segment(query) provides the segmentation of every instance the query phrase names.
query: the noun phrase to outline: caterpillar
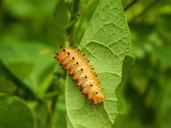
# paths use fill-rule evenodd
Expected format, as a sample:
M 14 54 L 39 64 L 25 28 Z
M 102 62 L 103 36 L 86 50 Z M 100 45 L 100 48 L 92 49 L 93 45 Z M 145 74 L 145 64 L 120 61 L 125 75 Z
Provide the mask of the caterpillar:
M 77 87 L 81 88 L 83 94 L 87 96 L 89 100 L 93 101 L 93 105 L 94 103 L 95 105 L 100 103 L 103 102 L 104 98 L 104 96 L 102 92 L 103 88 L 100 85 L 100 83 L 98 79 L 97 80 L 97 75 L 95 74 L 94 69 L 89 63 L 89 62 L 80 51 L 74 48 L 70 47 L 66 48 L 61 48 L 60 52 L 56 54 L 55 58 L 60 62 L 64 69 L 68 70 L 71 76 L 73 76 L 73 79 L 77 81 Z

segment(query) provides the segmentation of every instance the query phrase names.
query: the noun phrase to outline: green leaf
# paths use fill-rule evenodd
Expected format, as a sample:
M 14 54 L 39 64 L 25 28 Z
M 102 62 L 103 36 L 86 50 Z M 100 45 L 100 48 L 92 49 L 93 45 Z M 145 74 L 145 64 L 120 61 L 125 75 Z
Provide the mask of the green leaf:
M 36 128 L 34 120 L 32 113 L 28 107 L 27 107 L 25 103 L 16 97 L 14 97 L 7 95 L 1 93 L 0 96 L 0 116 L 1 114 L 0 121 L 0 127 L 3 128 Z
M 104 90 L 105 99 L 103 104 L 98 104 L 100 105 L 95 106 L 90 102 L 84 102 L 85 98 L 76 87 L 74 82 L 70 79 L 67 80 L 66 91 L 66 103 L 67 117 L 68 127 L 79 128 L 93 128 L 98 127 L 103 128 L 107 128 L 111 127 L 115 119 L 118 114 L 118 109 L 117 98 L 115 92 L 116 87 L 118 86 L 121 81 L 122 75 L 122 65 L 125 55 L 129 52 L 130 48 L 130 38 L 128 26 L 125 19 L 123 9 L 120 0 L 101 0 L 91 20 L 81 41 L 79 48 L 85 53 L 86 57 L 90 60 L 90 64 L 94 67 L 102 86 Z
M 30 89 L 35 93 L 40 96 L 42 96 L 52 79 L 53 66 L 54 62 L 52 58 L 53 57 L 50 53 L 50 49 L 49 46 L 45 45 L 42 43 L 34 42 L 30 43 L 23 42 L 25 43 L 11 42 L 2 42 L 4 43 L 0 43 L 0 58 L 8 70 L 17 78 L 23 83 L 27 86 L 26 87 Z

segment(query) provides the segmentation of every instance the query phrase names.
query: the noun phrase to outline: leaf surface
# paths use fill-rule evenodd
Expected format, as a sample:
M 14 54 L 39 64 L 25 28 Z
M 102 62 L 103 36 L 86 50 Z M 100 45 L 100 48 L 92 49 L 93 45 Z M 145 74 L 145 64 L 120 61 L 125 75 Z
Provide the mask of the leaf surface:
M 116 98 L 115 90 L 121 81 L 122 75 L 122 65 L 125 55 L 129 52 L 130 48 L 130 38 L 128 26 L 125 19 L 123 9 L 120 0 L 101 0 L 88 26 L 79 46 L 82 52 L 85 53 L 86 57 L 90 60 L 90 64 L 94 67 L 102 86 L 104 89 L 103 93 L 105 97 L 104 103 L 95 106 L 90 102 L 85 102 L 85 98 L 80 92 L 78 88 L 76 88 L 76 83 L 71 80 L 71 78 L 67 78 L 66 95 L 66 103 L 68 127 L 79 128 L 110 128 L 114 121 L 118 113 L 117 96 Z

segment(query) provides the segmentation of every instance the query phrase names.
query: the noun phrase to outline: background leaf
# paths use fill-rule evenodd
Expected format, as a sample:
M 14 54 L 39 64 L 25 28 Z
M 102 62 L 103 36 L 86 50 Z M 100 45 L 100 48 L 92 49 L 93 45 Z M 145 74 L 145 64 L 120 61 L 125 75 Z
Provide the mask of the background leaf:
M 31 111 L 24 102 L 17 98 L 12 96 L 6 95 L 1 93 L 0 96 L 0 116 L 1 114 L 0 121 L 0 127 L 3 128 L 32 128 L 36 128 L 33 116 Z
M 37 93 L 39 97 L 41 97 L 51 81 L 52 77 L 53 65 L 52 57 L 50 53 L 50 50 L 47 45 L 43 45 L 43 44 L 37 42 L 33 43 L 32 44 L 27 42 L 23 43 L 3 42 L 5 43 L 0 43 L 0 58 L 4 64 L 12 73 L 14 75 L 21 81 L 29 88 L 35 93 L 38 92 L 40 93 Z

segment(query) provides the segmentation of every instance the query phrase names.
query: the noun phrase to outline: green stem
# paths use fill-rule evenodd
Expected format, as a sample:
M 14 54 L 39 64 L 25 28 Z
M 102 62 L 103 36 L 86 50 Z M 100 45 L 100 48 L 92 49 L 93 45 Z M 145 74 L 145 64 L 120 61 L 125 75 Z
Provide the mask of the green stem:
M 138 3 L 138 0 L 132 0 L 124 9 L 125 12 L 129 10 L 137 1 Z
M 73 32 L 75 25 L 76 21 L 77 22 L 79 14 L 79 10 L 80 0 L 74 0 L 73 3 L 73 7 L 71 17 L 70 22 L 66 29 L 67 32 L 68 42 L 72 43 L 73 41 Z

